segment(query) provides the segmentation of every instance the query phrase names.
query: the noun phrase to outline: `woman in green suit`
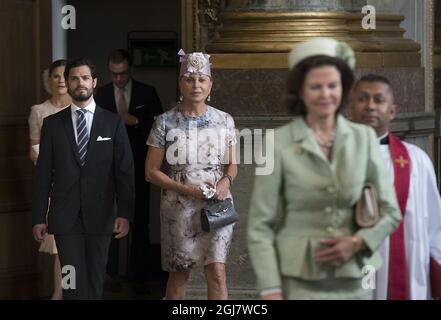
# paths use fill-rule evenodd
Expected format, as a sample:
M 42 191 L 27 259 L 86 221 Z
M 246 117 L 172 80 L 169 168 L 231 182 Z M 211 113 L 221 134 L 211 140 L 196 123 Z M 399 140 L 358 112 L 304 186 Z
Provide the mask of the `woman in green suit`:
M 373 289 L 369 280 L 382 262 L 377 251 L 382 242 L 398 225 L 401 219 L 392 184 L 389 180 L 374 131 L 366 126 L 349 122 L 340 113 L 351 88 L 354 77 L 352 71 L 355 65 L 355 54 L 347 44 L 328 38 L 315 38 L 298 45 L 289 55 L 290 69 L 287 100 L 295 117 L 292 122 L 275 130 L 274 141 L 265 147 L 267 151 L 274 150 L 274 168 L 272 174 L 256 176 L 249 215 L 248 242 L 251 261 L 257 277 L 257 287 L 263 299 L 372 299 Z M 358 228 L 355 223 L 353 207 L 360 197 L 362 188 L 367 181 L 377 188 L 380 220 L 371 228 Z M 282 210 L 282 216 L 277 213 L 279 205 Z

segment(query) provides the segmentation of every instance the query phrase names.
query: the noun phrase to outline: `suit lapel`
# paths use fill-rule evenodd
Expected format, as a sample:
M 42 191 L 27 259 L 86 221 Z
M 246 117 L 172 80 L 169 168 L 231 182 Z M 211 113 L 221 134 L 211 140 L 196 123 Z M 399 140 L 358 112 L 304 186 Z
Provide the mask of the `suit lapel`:
M 337 117 L 336 130 L 334 144 L 332 152 L 332 159 L 337 159 L 338 155 L 338 154 L 347 141 L 347 139 L 350 133 L 350 130 L 348 124 L 348 120 L 346 120 L 343 116 L 339 114 Z
M 64 114 L 63 121 L 64 125 L 67 136 L 73 152 L 74 156 L 77 161 L 77 162 L 80 166 L 80 161 L 78 151 L 78 146 L 75 137 L 74 129 L 73 125 L 71 109 L 72 108 L 71 106 L 65 109 L 69 111 Z
M 110 108 L 109 111 L 111 111 L 115 113 L 117 113 L 117 109 L 116 104 L 117 103 L 115 97 L 115 88 L 112 82 L 110 85 L 111 87 L 109 101 L 110 101 L 110 105 L 109 106 L 105 106 L 105 108 Z
M 132 78 L 132 86 L 130 96 L 129 113 L 132 114 L 133 114 L 133 108 L 135 107 L 134 102 L 134 95 L 135 87 L 136 85 L 134 80 Z

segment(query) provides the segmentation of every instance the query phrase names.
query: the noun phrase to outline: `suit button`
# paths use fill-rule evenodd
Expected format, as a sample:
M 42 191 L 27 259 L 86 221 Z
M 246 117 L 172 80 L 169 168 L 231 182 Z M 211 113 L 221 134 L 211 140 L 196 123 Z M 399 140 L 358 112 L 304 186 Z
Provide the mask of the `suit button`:
M 336 188 L 333 186 L 328 186 L 326 189 L 329 194 L 335 194 L 336 192 Z
M 333 212 L 333 208 L 329 206 L 324 209 L 325 213 L 328 213 L 329 214 Z

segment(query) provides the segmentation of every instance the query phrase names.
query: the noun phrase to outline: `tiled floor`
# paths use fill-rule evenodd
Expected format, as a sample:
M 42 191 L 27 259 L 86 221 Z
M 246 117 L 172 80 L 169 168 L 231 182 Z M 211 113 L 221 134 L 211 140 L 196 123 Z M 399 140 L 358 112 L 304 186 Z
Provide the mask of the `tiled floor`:
M 131 282 L 126 281 L 122 281 L 122 286 L 121 284 L 120 290 L 107 286 L 104 287 L 103 296 L 103 300 L 161 300 L 165 295 L 165 290 L 166 282 L 162 280 L 152 281 L 146 283 L 145 289 L 146 287 L 145 293 L 137 293 L 133 290 L 133 286 Z

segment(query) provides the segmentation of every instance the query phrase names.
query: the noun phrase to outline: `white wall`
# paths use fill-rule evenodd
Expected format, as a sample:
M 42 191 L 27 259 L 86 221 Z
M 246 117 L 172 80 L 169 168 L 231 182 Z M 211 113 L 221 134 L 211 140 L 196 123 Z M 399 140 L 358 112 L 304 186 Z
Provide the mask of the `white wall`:
M 52 0 L 52 61 L 60 59 L 67 59 L 67 32 L 62 28 L 61 23 L 63 16 L 62 12 L 62 7 L 66 4 L 66 0 Z

